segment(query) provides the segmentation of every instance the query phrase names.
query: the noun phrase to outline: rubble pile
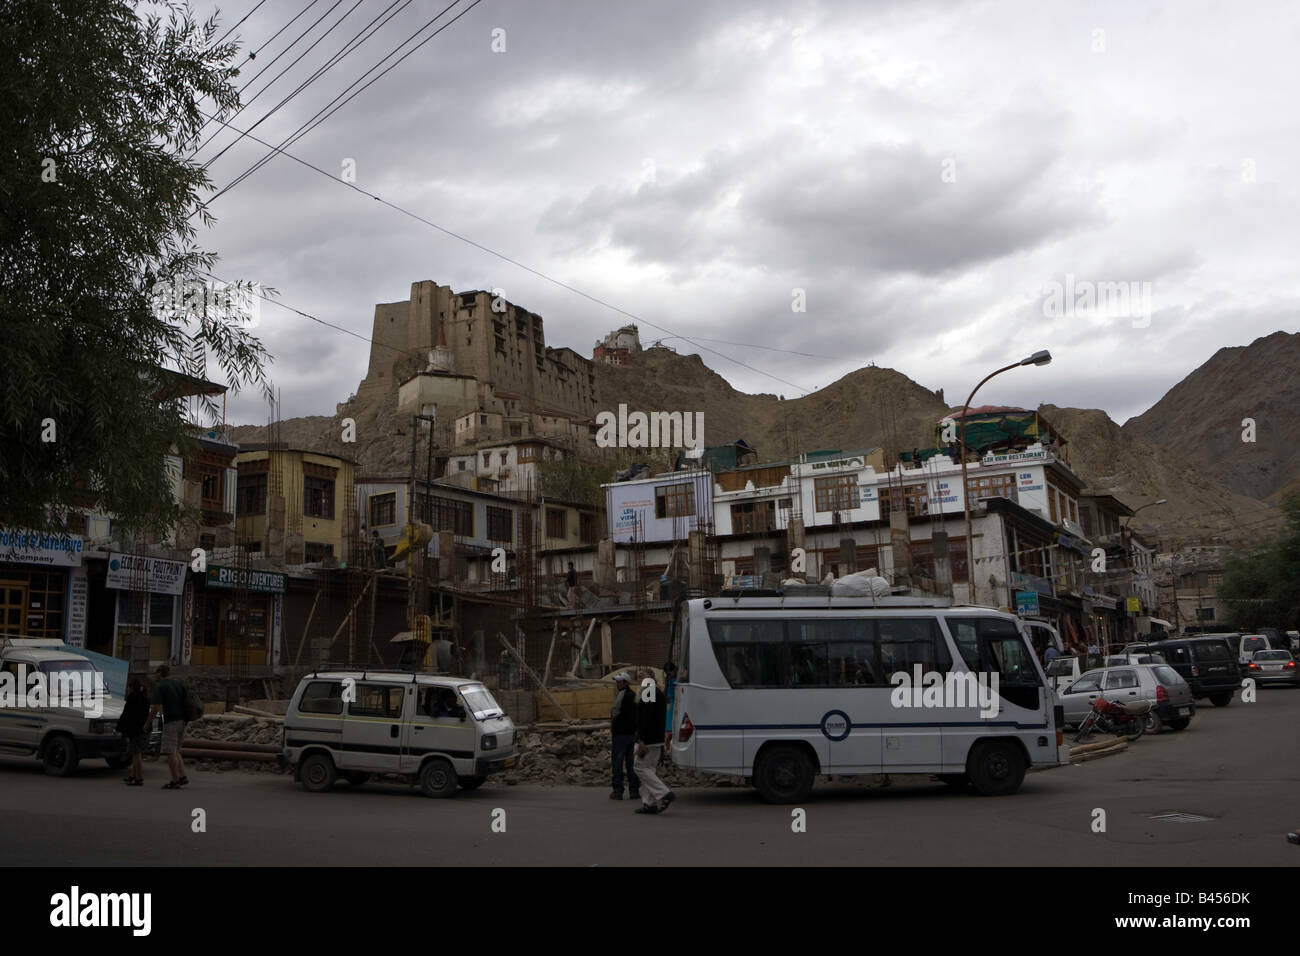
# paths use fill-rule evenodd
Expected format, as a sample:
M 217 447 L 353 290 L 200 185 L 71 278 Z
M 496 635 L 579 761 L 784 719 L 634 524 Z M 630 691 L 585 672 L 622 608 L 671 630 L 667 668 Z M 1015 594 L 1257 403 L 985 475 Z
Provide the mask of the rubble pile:
M 254 716 L 224 715 L 209 715 L 187 724 L 185 730 L 185 738 L 197 741 L 214 741 L 258 745 L 281 745 L 283 722 Z M 187 757 L 186 762 L 199 770 L 225 771 L 230 770 L 264 771 L 288 773 L 289 767 L 273 761 L 242 761 Z
M 509 771 L 489 777 L 488 785 L 528 784 L 609 787 L 611 782 L 611 731 L 607 728 L 576 728 L 557 731 L 521 730 L 518 741 L 519 760 L 516 767 Z M 657 773 L 671 787 L 716 786 L 734 786 L 736 781 L 677 768 L 670 760 L 659 765 Z

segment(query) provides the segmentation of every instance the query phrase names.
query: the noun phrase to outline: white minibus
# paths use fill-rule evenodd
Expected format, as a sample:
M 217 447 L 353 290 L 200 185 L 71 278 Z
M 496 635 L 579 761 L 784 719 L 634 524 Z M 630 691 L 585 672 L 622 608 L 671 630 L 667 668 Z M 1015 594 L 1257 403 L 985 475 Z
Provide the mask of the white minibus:
M 817 775 L 926 774 L 985 795 L 1006 795 L 1017 791 L 1026 771 L 1058 766 L 1062 761 L 1061 707 L 1032 650 L 1022 623 L 1013 615 L 986 607 L 954 606 L 945 598 L 722 597 L 681 600 L 674 613 L 672 651 L 680 663 L 673 708 L 672 758 L 681 767 L 750 779 L 764 801 L 775 803 L 799 802 L 809 794 Z

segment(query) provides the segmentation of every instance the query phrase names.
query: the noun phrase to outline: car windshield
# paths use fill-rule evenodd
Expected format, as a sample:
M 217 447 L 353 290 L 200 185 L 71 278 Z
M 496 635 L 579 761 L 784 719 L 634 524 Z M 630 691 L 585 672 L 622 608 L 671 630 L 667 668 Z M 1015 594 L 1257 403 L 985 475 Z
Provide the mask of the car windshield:
M 47 676 L 51 692 L 57 690 L 62 694 L 70 695 L 75 698 L 83 695 L 96 696 L 107 693 L 102 673 L 86 659 L 78 660 L 56 660 L 42 661 L 39 666 L 42 673 Z
M 1254 659 L 1256 661 L 1288 661 L 1292 659 L 1289 652 L 1281 650 L 1276 651 L 1270 650 L 1256 652 Z
M 467 707 L 476 720 L 481 720 L 495 716 L 503 716 L 504 712 L 486 688 L 481 685 L 473 685 L 460 688 L 461 695 Z

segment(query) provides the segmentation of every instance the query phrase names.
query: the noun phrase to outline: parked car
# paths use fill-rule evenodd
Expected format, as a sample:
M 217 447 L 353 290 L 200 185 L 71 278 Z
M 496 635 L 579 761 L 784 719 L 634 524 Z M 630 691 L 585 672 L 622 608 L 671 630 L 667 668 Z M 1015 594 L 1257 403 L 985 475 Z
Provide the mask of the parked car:
M 303 788 L 315 793 L 331 790 L 340 774 L 355 787 L 377 774 L 395 774 L 432 797 L 451 797 L 457 789 L 472 790 L 483 784 L 488 775 L 514 766 L 518 758 L 515 726 L 484 685 L 475 680 L 441 675 L 344 671 L 312 674 L 302 679 L 287 708 L 284 725 L 284 752 Z
M 1128 653 L 1107 657 L 1104 664 L 1105 667 L 1124 666 L 1135 664 L 1148 664 L 1167 663 L 1161 654 L 1153 652 L 1144 653 Z
M 1066 725 L 1078 726 L 1099 696 L 1111 701 L 1124 703 L 1139 700 L 1148 700 L 1153 706 L 1147 717 L 1146 733 L 1158 733 L 1165 725 L 1174 730 L 1186 729 L 1195 713 L 1195 701 L 1190 687 L 1172 667 L 1163 663 L 1092 669 L 1060 693 Z
M 1246 676 L 1253 678 L 1257 684 L 1284 683 L 1300 687 L 1300 671 L 1290 651 L 1284 650 L 1262 650 L 1257 652 L 1248 666 Z
M 93 691 L 72 700 L 45 701 L 43 706 L 31 706 L 24 691 L 23 706 L 6 708 L 0 718 L 0 753 L 34 757 L 41 760 L 46 773 L 57 776 L 71 776 L 82 758 L 103 758 L 110 767 L 119 769 L 129 763 L 124 738 L 116 733 L 116 723 L 124 702 L 103 690 L 99 695 Z M 14 688 L 26 688 L 31 675 L 41 673 L 49 686 L 61 679 L 75 677 L 80 688 L 93 688 L 98 674 L 98 688 L 105 687 L 102 673 L 85 657 L 58 648 L 63 644 L 60 640 L 13 638 L 0 641 L 0 678 Z
M 1160 653 L 1166 661 L 1189 685 L 1195 699 L 1208 698 L 1216 706 L 1228 706 L 1240 684 L 1240 669 L 1229 641 L 1229 635 L 1218 634 L 1169 639 L 1148 645 L 1139 651 Z

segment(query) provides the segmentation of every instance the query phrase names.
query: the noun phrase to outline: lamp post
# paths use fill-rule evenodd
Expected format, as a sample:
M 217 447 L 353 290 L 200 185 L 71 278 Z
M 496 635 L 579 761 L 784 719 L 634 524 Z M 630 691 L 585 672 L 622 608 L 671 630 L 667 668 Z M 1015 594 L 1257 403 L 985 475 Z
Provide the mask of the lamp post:
M 1129 528 L 1132 518 L 1140 511 L 1148 507 L 1156 506 L 1165 504 L 1169 501 L 1166 499 L 1158 499 L 1158 500 L 1145 504 L 1134 510 L 1132 514 L 1126 519 L 1124 526 L 1125 532 Z
M 1032 365 L 1041 366 L 1051 362 L 1050 351 L 1040 350 L 1020 361 L 998 369 L 988 375 L 977 384 L 966 400 L 962 414 L 961 467 L 965 525 L 965 539 L 968 593 L 970 603 L 975 603 L 975 594 L 973 582 L 973 570 L 974 560 L 969 493 L 967 481 L 967 467 L 966 420 L 971 403 L 978 389 L 996 375 L 1020 366 Z

